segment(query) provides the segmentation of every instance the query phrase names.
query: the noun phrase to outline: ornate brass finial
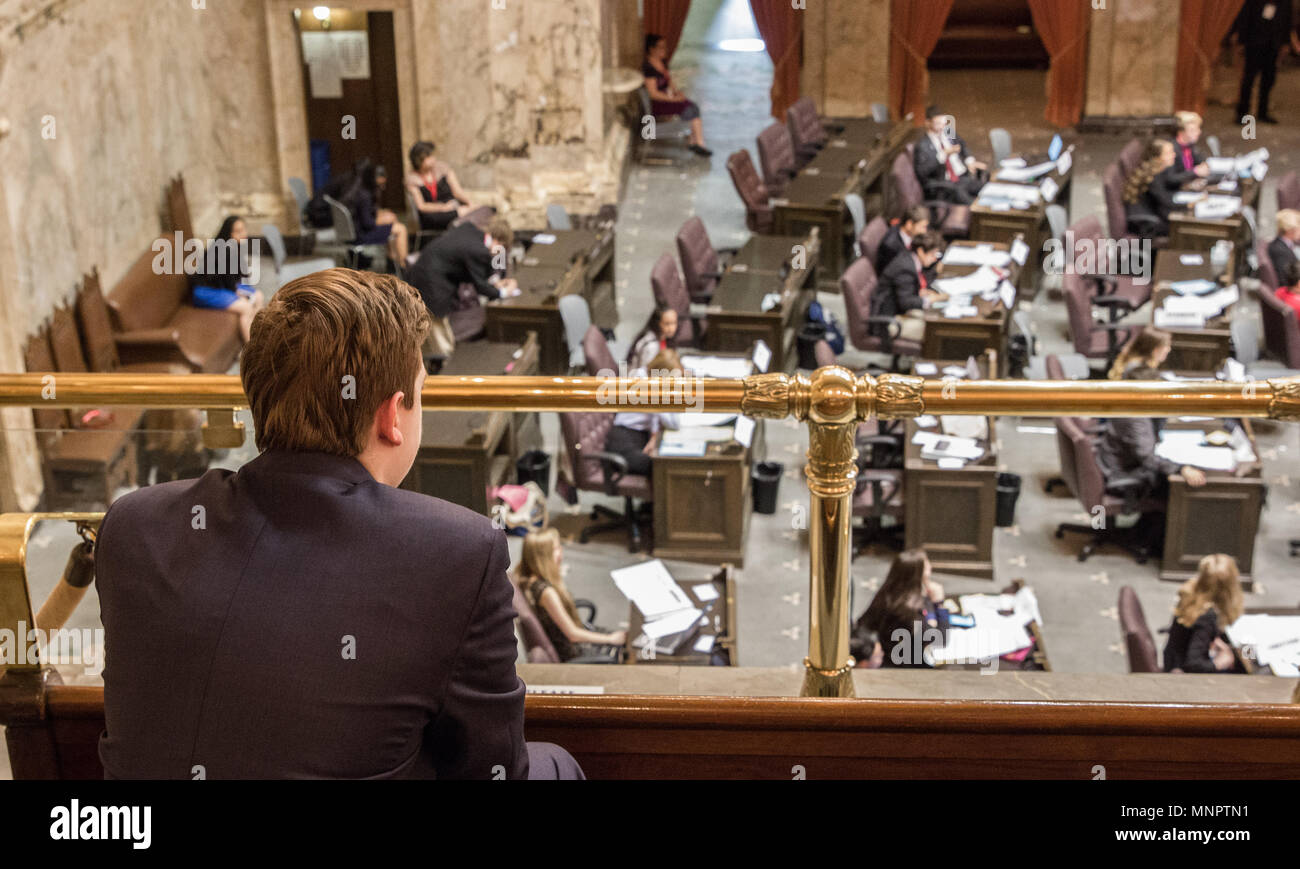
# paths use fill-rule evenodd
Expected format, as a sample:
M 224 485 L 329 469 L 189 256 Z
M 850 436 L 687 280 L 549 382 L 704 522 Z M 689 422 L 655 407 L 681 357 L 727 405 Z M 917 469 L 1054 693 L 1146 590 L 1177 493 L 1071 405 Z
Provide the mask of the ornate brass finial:
M 749 417 L 777 419 L 793 416 L 798 419 L 806 419 L 808 411 L 809 381 L 801 374 L 793 377 L 782 373 L 753 374 L 744 379 L 744 394 L 741 401 L 741 413 Z
M 1272 393 L 1268 406 L 1268 416 L 1273 419 L 1287 421 L 1300 421 L 1300 377 L 1291 377 L 1287 378 L 1271 379 L 1268 381 Z
M 810 390 L 808 418 L 813 422 L 825 424 L 840 424 L 852 421 L 856 418 L 856 385 L 853 373 L 846 368 L 837 365 L 818 368 L 812 374 L 809 382 Z
M 875 379 L 874 396 L 874 415 L 881 419 L 912 418 L 924 414 L 925 408 L 922 392 L 923 378 L 911 375 L 885 374 Z

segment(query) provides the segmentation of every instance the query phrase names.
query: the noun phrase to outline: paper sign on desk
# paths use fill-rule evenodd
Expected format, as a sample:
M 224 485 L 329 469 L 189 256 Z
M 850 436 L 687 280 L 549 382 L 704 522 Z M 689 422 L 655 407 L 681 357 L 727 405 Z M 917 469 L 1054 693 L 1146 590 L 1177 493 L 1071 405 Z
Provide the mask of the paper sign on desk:
M 1001 160 L 999 166 L 1004 169 L 1013 168 L 1023 168 L 1027 166 L 1027 162 L 1021 157 L 1014 157 Z
M 1165 329 L 1199 329 L 1204 328 L 1206 318 L 1202 315 L 1194 312 L 1176 313 L 1161 308 L 1155 310 L 1153 316 L 1153 323 L 1156 328 Z
M 935 416 L 928 414 L 918 416 L 914 420 L 915 424 L 921 428 L 933 428 L 939 424 L 938 420 Z
M 1057 173 L 1063 176 L 1067 175 L 1070 171 L 1072 167 L 1072 153 L 1068 150 L 1057 159 L 1056 166 Z
M 546 233 L 540 233 L 532 237 L 532 243 L 537 244 L 549 245 L 556 242 L 557 238 L 554 234 Z
M 752 359 L 755 370 L 761 373 L 766 373 L 771 359 L 771 350 L 764 340 L 759 339 L 756 343 L 752 353 Z
M 1209 292 L 1213 290 L 1217 287 L 1217 283 L 1207 279 L 1190 279 L 1192 280 L 1175 281 L 1170 284 L 1170 288 L 1180 295 L 1200 294 Z
M 719 593 L 713 583 L 701 583 L 693 586 L 693 590 L 697 599 L 701 602 L 707 602 L 715 599 L 719 597 Z
M 942 470 L 961 470 L 968 463 L 964 460 L 959 458 L 945 457 L 937 459 L 937 466 Z
M 1211 156 L 1206 158 L 1205 163 L 1208 169 L 1211 174 L 1220 175 L 1234 172 L 1235 168 L 1235 160 L 1231 157 L 1215 157 Z
M 734 438 L 736 442 L 747 448 L 751 446 L 756 424 L 752 418 L 742 416 L 737 419 L 734 429 Z
M 1267 173 L 1268 169 L 1267 164 L 1260 162 L 1252 166 L 1251 174 L 1257 182 L 1261 182 Z
M 1029 245 L 1021 238 L 1017 237 L 1012 244 L 1010 254 L 1011 259 L 1018 265 L 1023 266 L 1026 262 L 1029 251 Z
M 1199 266 L 1204 264 L 1204 257 L 1200 254 L 1194 253 L 1192 254 L 1181 254 L 1179 258 L 1181 264 L 1185 266 Z
M 1043 180 L 1040 186 L 1040 191 L 1044 200 L 1049 203 L 1053 202 L 1060 188 L 1056 181 L 1050 177 Z
M 927 362 L 917 362 L 914 366 L 914 374 L 921 376 L 930 376 L 935 374 L 939 371 L 937 365 Z
M 1009 310 L 1014 308 L 1016 296 L 1016 288 L 1008 281 L 1003 281 L 999 293 L 1000 298 L 1004 306 Z
M 616 586 L 642 614 L 647 620 L 682 610 L 692 608 L 691 600 L 679 586 L 661 560 L 656 559 L 609 571 Z
M 707 634 L 698 638 L 693 647 L 694 651 L 707 654 L 712 651 L 715 641 L 715 636 L 711 634 Z

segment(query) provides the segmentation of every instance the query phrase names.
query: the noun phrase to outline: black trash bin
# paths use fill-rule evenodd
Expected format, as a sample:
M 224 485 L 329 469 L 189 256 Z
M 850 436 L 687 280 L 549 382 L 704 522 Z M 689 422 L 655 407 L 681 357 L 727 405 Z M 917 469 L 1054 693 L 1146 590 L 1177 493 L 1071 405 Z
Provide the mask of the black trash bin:
M 827 331 L 825 325 L 809 321 L 802 326 L 797 338 L 798 367 L 810 370 L 814 370 L 818 367 L 815 349 L 817 342 L 826 339 Z
M 759 462 L 752 468 L 752 486 L 753 508 L 755 512 L 766 514 L 772 514 L 776 513 L 779 483 L 784 470 L 783 464 L 776 462 Z
M 516 462 L 517 480 L 520 485 L 530 481 L 537 483 L 545 495 L 549 495 L 549 486 L 551 459 L 549 454 L 540 450 L 531 450 L 524 453 Z
M 1011 527 L 1015 522 L 1015 508 L 1021 488 L 1022 480 L 1020 475 L 1009 473 L 998 473 L 996 487 L 996 518 L 995 522 L 998 527 Z

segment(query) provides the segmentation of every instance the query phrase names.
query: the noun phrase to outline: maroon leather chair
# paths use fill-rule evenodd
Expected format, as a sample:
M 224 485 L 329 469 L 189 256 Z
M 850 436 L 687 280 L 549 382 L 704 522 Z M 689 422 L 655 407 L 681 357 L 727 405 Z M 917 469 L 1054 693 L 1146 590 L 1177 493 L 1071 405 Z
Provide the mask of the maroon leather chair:
M 1141 604 L 1134 590 L 1129 586 L 1120 587 L 1117 607 L 1121 636 L 1127 653 L 1130 673 L 1155 673 L 1162 672 L 1159 662 L 1156 646 Z
M 1130 529 L 1117 529 L 1112 519 L 1120 513 L 1138 511 L 1145 513 L 1164 512 L 1165 502 L 1143 500 L 1138 497 L 1144 483 L 1133 477 L 1116 478 L 1107 483 L 1097 459 L 1094 438 L 1076 424 L 1075 418 L 1061 417 L 1055 419 L 1061 476 L 1090 517 L 1098 514 L 1098 507 L 1105 518 L 1100 529 L 1088 524 L 1061 523 L 1054 533 L 1060 540 L 1068 532 L 1085 534 L 1090 538 L 1078 554 L 1078 561 L 1085 561 L 1099 546 L 1109 543 L 1118 545 L 1132 553 L 1140 565 L 1153 555 L 1140 540 L 1134 538 Z
M 912 151 L 907 149 L 896 156 L 890 170 L 891 195 L 889 199 L 894 217 L 900 217 L 909 209 L 918 205 L 925 205 L 931 212 L 931 226 L 939 231 L 946 238 L 964 238 L 969 235 L 971 217 L 970 206 L 937 200 L 926 200 L 919 180 L 916 175 Z
M 764 183 L 772 196 L 780 197 L 791 179 L 797 174 L 797 169 L 793 145 L 790 134 L 786 126 L 779 123 L 773 123 L 760 132 L 757 138 L 757 146 Z
M 697 216 L 689 219 L 682 225 L 676 236 L 676 244 L 685 284 L 692 302 L 708 303 L 723 271 L 720 255 L 734 254 L 736 248 L 715 249 L 703 221 Z
M 520 635 L 525 647 L 528 663 L 589 663 L 608 664 L 617 662 L 607 656 L 579 656 L 568 661 L 561 661 L 557 651 L 547 635 L 535 611 L 529 602 L 525 593 L 512 579 L 513 594 L 512 601 L 517 617 Z M 574 602 L 576 609 L 589 611 L 589 615 L 583 615 L 583 619 L 588 627 L 594 622 L 596 609 L 590 601 L 577 598 Z
M 1300 178 L 1295 170 L 1286 174 L 1279 182 L 1277 188 L 1277 206 L 1278 210 L 1287 209 L 1300 210 Z
M 1135 281 L 1135 275 L 1110 274 L 1108 248 L 1115 242 L 1105 237 L 1100 219 L 1091 215 L 1072 223 L 1067 231 L 1067 239 L 1072 235 L 1075 243 L 1086 242 L 1092 246 L 1094 267 L 1090 274 L 1081 275 L 1094 297 L 1113 297 L 1122 301 L 1122 305 L 1117 302 L 1112 308 L 1116 317 L 1145 305 L 1152 295 L 1153 285 L 1150 279 L 1143 282 Z M 1065 250 L 1066 261 L 1064 265 L 1076 266 L 1086 262 L 1077 257 L 1075 250 Z M 1136 240 L 1130 235 L 1123 252 L 1116 252 L 1117 261 L 1128 258 L 1128 246 Z M 1116 262 L 1116 272 L 1129 262 Z M 1153 269 L 1154 263 L 1148 265 Z
M 920 343 L 899 339 L 897 335 L 898 327 L 893 317 L 872 316 L 872 298 L 876 289 L 877 277 L 874 267 L 865 256 L 856 260 L 846 269 L 839 282 L 841 293 L 844 299 L 849 330 L 849 340 L 856 349 L 866 352 L 886 353 L 893 355 L 892 366 L 897 369 L 900 356 L 914 357 L 920 354 Z M 874 334 L 873 325 L 886 327 L 886 335 Z
M 1140 165 L 1145 145 L 1142 139 L 1133 138 L 1121 149 L 1116 161 L 1121 173 L 1122 179 L 1126 179 Z
M 1268 253 L 1268 240 L 1262 239 L 1257 242 L 1256 251 L 1258 262 L 1258 276 L 1262 285 L 1261 290 L 1266 289 L 1270 292 L 1275 292 L 1279 285 L 1279 276 Z
M 1131 224 L 1123 198 L 1126 174 L 1119 163 L 1110 163 L 1103 172 L 1103 191 L 1107 212 L 1107 222 L 1111 238 L 1117 241 L 1123 239 L 1133 240 L 1148 236 L 1152 239 L 1153 247 L 1158 249 L 1166 247 L 1168 243 L 1168 236 L 1154 236 L 1154 222 L 1150 232 L 1143 232 L 1142 218 L 1135 218 L 1130 229 Z
M 829 344 L 826 340 L 822 339 L 816 342 L 814 346 L 814 354 L 816 363 L 819 368 L 838 364 L 838 358 Z
M 598 327 L 590 325 L 582 340 L 582 347 L 585 358 L 586 371 L 589 376 L 601 376 L 602 372 L 618 372 L 618 364 L 609 348 L 608 343 L 604 335 Z
M 811 97 L 803 96 L 787 109 L 786 119 L 797 163 L 801 166 L 807 163 L 825 146 L 827 135 Z
M 678 316 L 678 326 L 674 343 L 679 347 L 692 347 L 699 346 L 700 340 L 706 328 L 706 322 L 702 320 L 693 321 L 690 316 L 690 299 L 675 262 L 670 254 L 665 253 L 659 257 L 652 269 L 651 276 L 651 286 L 656 302 L 673 308 Z
M 861 256 L 866 258 L 875 266 L 880 246 L 890 227 L 883 217 L 877 216 L 867 223 L 858 239 L 858 244 Z
M 727 166 L 729 174 L 746 210 L 746 225 L 749 230 L 759 233 L 771 233 L 773 229 L 773 211 L 770 202 L 771 194 L 760 178 L 754 166 L 752 158 L 747 150 L 743 149 L 733 153 L 728 157 Z
M 1068 273 L 1062 276 L 1062 286 L 1070 334 L 1075 351 L 1090 359 L 1104 359 L 1108 368 L 1137 327 L 1111 322 L 1098 322 L 1093 313 L 1094 303 L 1107 307 L 1112 311 L 1129 309 L 1127 303 L 1112 296 L 1094 296 L 1082 276 Z
M 649 501 L 652 497 L 651 480 L 646 476 L 628 474 L 626 462 L 623 457 L 605 450 L 605 441 L 613 424 L 614 414 L 605 412 L 574 412 L 559 414 L 563 446 L 572 478 L 571 483 L 577 490 L 593 491 L 624 498 L 624 510 L 622 514 L 598 504 L 593 507 L 590 516 L 593 521 L 604 516 L 608 521 L 584 527 L 579 536 L 581 544 L 587 543 L 591 535 L 619 528 L 628 528 L 629 552 L 639 551 L 641 537 L 635 498 Z
M 1264 348 L 1268 355 L 1280 362 L 1289 369 L 1300 370 L 1300 321 L 1295 310 L 1277 297 L 1274 292 L 1261 287 L 1258 294 L 1260 303 Z

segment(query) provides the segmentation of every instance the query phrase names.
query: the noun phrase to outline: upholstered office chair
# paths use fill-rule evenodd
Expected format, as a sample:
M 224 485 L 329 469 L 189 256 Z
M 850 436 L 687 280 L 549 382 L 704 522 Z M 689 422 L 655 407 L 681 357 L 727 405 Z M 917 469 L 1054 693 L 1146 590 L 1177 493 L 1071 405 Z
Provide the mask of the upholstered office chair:
M 565 331 L 566 343 L 569 349 L 569 364 L 570 372 L 583 370 L 587 364 L 584 348 L 584 339 L 592 325 L 589 306 L 585 298 L 577 293 L 570 293 L 560 297 L 557 303 Z
M 1146 237 L 1152 238 L 1156 247 L 1163 247 L 1168 238 L 1155 237 L 1155 221 L 1153 217 L 1135 215 L 1130 219 L 1123 198 L 1124 185 L 1126 175 L 1118 163 L 1111 163 L 1103 170 L 1103 194 L 1106 207 L 1108 228 L 1111 240 L 1130 240 Z
M 486 323 L 486 311 L 473 284 L 462 284 L 458 287 L 457 306 L 447 317 L 456 341 L 460 343 L 478 339 L 484 334 Z
M 278 228 L 273 224 L 263 224 L 261 231 L 262 237 L 266 239 L 281 286 L 297 278 L 323 270 L 333 268 L 336 264 L 332 258 L 324 257 L 296 257 L 291 260 L 287 256 L 285 242 Z
M 851 515 L 864 521 L 852 528 L 852 555 L 855 556 L 872 543 L 884 543 L 897 551 L 903 549 L 904 486 L 902 469 L 861 468 L 858 473 L 856 486 L 851 503 Z M 882 443 L 892 443 L 897 439 L 888 435 L 873 435 L 866 438 L 857 437 L 858 449 L 862 449 L 863 441 L 878 441 Z M 888 524 L 884 523 L 886 518 L 892 521 Z
M 664 157 L 650 157 L 650 142 L 658 142 L 671 141 L 684 146 L 690 135 L 690 122 L 684 121 L 677 115 L 656 115 L 653 111 L 653 104 L 648 91 L 643 86 L 635 90 L 641 113 L 640 117 L 636 119 L 631 131 L 632 138 L 635 144 L 635 155 L 638 162 L 665 164 L 672 165 L 673 159 Z M 648 137 L 643 134 L 649 128 L 654 134 Z M 654 119 L 652 128 L 648 119 Z
M 1144 305 L 1151 297 L 1153 286 L 1149 279 L 1138 282 L 1136 275 L 1120 274 L 1109 274 L 1108 253 L 1109 241 L 1104 235 L 1101 221 L 1095 216 L 1090 215 L 1077 221 L 1068 228 L 1076 245 L 1082 242 L 1089 244 L 1095 253 L 1093 273 L 1080 276 L 1094 296 L 1115 296 L 1127 306 L 1127 311 L 1121 306 L 1112 308 L 1112 321 Z M 1074 251 L 1063 251 L 1068 258 Z M 1148 263 L 1148 269 L 1153 268 L 1154 263 Z M 1082 263 L 1076 261 L 1073 265 L 1077 266 Z
M 547 221 L 548 229 L 564 231 L 572 229 L 572 223 L 566 208 L 562 204 L 556 203 L 549 203 L 546 208 Z
M 683 278 L 692 302 L 708 304 L 723 272 L 721 256 L 734 254 L 738 248 L 714 248 L 703 221 L 697 216 L 689 219 L 682 225 L 676 236 L 676 245 L 681 263 Z
M 773 197 L 780 197 L 791 179 L 797 174 L 797 169 L 793 145 L 787 126 L 777 123 L 773 123 L 760 132 L 757 138 L 757 146 L 764 183 Z
M 1107 369 L 1112 364 L 1119 351 L 1138 327 L 1110 321 L 1098 322 L 1093 313 L 1093 305 L 1105 307 L 1112 312 L 1130 310 L 1127 302 L 1114 296 L 1093 296 L 1081 275 L 1067 273 L 1061 277 L 1070 335 L 1076 352 L 1091 360 L 1104 359 Z
M 580 543 L 587 543 L 591 535 L 619 528 L 627 528 L 629 552 L 639 551 L 641 538 L 635 499 L 651 500 L 652 493 L 650 477 L 628 474 L 626 460 L 620 455 L 606 451 L 604 445 L 609 431 L 612 427 L 614 415 L 602 412 L 584 413 L 559 413 L 564 449 L 572 475 L 572 484 L 577 490 L 600 492 L 607 495 L 624 497 L 624 510 L 621 514 L 603 505 L 594 505 L 590 515 L 592 521 L 606 516 L 609 521 L 585 527 L 579 534 Z
M 869 221 L 858 238 L 857 245 L 860 255 L 868 259 L 874 266 L 878 257 L 880 245 L 890 229 L 883 217 L 877 216 Z
M 787 109 L 786 119 L 797 163 L 800 167 L 808 162 L 824 147 L 827 136 L 811 97 L 803 96 Z
M 1300 178 L 1295 171 L 1291 171 L 1282 177 L 1277 186 L 1277 210 L 1288 209 L 1300 209 Z
M 773 229 L 773 211 L 770 202 L 770 193 L 757 173 L 751 156 L 747 150 L 743 149 L 730 154 L 726 162 L 729 174 L 746 210 L 746 226 L 750 231 L 760 233 L 771 233 Z
M 617 373 L 619 369 L 617 362 L 608 344 L 604 335 L 598 327 L 589 325 L 581 341 L 580 348 L 584 356 L 586 373 L 590 376 L 600 376 L 604 373 Z
M 1155 673 L 1162 672 L 1159 662 L 1156 646 L 1138 597 L 1130 586 L 1124 586 L 1120 588 L 1117 608 L 1122 639 L 1127 653 L 1130 673 Z
M 368 257 L 373 261 L 386 262 L 388 249 L 386 245 L 378 244 L 362 244 L 358 242 L 351 212 L 346 206 L 327 194 L 324 198 L 329 206 L 338 243 L 342 245 L 345 265 L 351 268 L 358 268 L 363 255 Z
M 1265 350 L 1270 357 L 1289 369 L 1300 370 L 1300 323 L 1295 310 L 1277 297 L 1274 292 L 1268 292 L 1261 289 L 1259 296 L 1260 308 Z
M 517 616 L 519 631 L 525 647 L 528 663 L 562 663 L 555 648 L 523 591 L 512 579 L 513 596 L 512 601 Z M 588 611 L 580 614 L 585 626 L 590 629 L 595 620 L 596 607 L 591 601 L 584 599 L 574 599 L 575 608 Z M 611 657 L 603 656 L 578 656 L 565 663 L 592 663 L 603 664 L 616 663 Z
M 1121 173 L 1124 180 L 1140 165 L 1145 145 L 1142 139 L 1132 138 L 1121 150 L 1116 160 Z
M 852 238 L 855 258 L 862 255 L 858 240 L 865 230 L 866 206 L 862 196 L 856 193 L 847 193 L 844 198 L 845 208 L 849 211 L 853 224 Z
M 971 217 L 970 206 L 939 200 L 926 200 L 919 180 L 916 175 L 912 154 L 906 150 L 896 156 L 890 171 L 890 181 L 892 185 L 892 194 L 889 200 L 893 205 L 895 216 L 900 216 L 913 206 L 924 205 L 931 211 L 931 226 L 939 231 L 946 238 L 964 238 L 969 235 Z
M 1068 374 L 1060 358 L 1055 354 L 1049 354 L 1044 358 L 1046 376 L 1048 380 L 1059 381 L 1079 379 Z M 1104 422 L 1099 420 L 1081 417 L 1070 417 L 1071 422 L 1090 437 L 1096 437 L 1104 428 Z M 1069 482 L 1064 476 L 1054 476 L 1044 482 L 1044 491 L 1050 494 L 1056 486 L 1065 486 L 1071 495 L 1077 496 L 1077 492 L 1071 487 Z M 1085 359 L 1083 378 L 1087 376 Z
M 1094 438 L 1068 417 L 1055 418 L 1062 477 L 1090 517 L 1105 516 L 1100 529 L 1090 524 L 1060 523 L 1055 532 L 1055 537 L 1062 540 L 1067 532 L 1086 534 L 1089 538 L 1077 556 L 1079 561 L 1085 561 L 1099 546 L 1114 543 L 1134 555 L 1140 565 L 1153 555 L 1159 555 L 1148 550 L 1144 542 L 1135 538 L 1132 529 L 1117 529 L 1115 519 L 1119 514 L 1132 512 L 1151 513 L 1164 512 L 1164 501 L 1144 500 L 1139 497 L 1144 483 L 1135 477 L 1121 477 L 1107 483 L 1097 459 Z
M 838 364 L 838 358 L 827 340 L 821 339 L 814 344 L 814 356 L 818 367 L 824 367 Z
M 870 107 L 872 114 L 873 120 L 879 123 L 888 123 L 890 120 L 890 114 L 888 106 L 885 103 L 873 102 Z
M 1256 244 L 1257 276 L 1261 283 L 1261 289 L 1266 289 L 1274 293 L 1279 285 L 1279 278 L 1271 258 L 1268 254 L 1268 240 L 1261 239 Z
M 678 316 L 678 326 L 674 342 L 680 347 L 698 347 L 708 322 L 703 318 L 693 320 L 690 315 L 690 298 L 673 258 L 670 254 L 664 253 L 657 259 L 651 273 L 651 286 L 656 302 L 673 308 Z
M 1000 166 L 1001 162 L 1012 155 L 1012 139 L 1010 134 L 1005 128 L 992 128 L 989 132 L 989 138 L 993 153 L 993 166 Z
M 845 306 L 850 341 L 855 348 L 863 352 L 884 353 L 892 356 L 891 369 L 898 370 L 900 356 L 914 357 L 920 355 L 920 343 L 898 338 L 898 326 L 893 317 L 872 316 L 872 298 L 876 289 L 877 277 L 874 267 L 865 256 L 856 260 L 846 269 L 839 282 Z
M 1221 144 L 1219 138 L 1215 135 L 1210 134 L 1205 137 L 1206 146 L 1211 156 L 1217 157 L 1221 156 Z
M 408 265 L 414 264 L 415 255 L 428 243 L 442 234 L 445 230 L 424 229 L 421 223 L 419 206 L 420 198 L 408 189 L 404 188 L 410 219 L 408 229 L 410 233 L 410 249 L 412 253 Z

